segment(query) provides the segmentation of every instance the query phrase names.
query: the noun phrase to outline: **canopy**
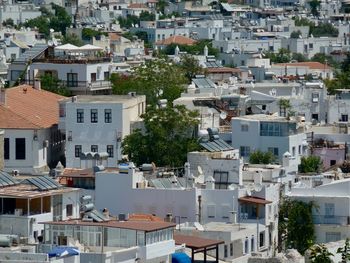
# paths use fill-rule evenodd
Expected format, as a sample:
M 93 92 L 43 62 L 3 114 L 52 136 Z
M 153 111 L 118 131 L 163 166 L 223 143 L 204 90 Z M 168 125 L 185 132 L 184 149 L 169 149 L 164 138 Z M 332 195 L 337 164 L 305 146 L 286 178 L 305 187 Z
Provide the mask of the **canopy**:
M 172 262 L 175 263 L 191 263 L 191 258 L 185 253 L 180 252 L 172 254 Z
M 79 250 L 75 247 L 67 247 L 59 246 L 61 247 L 57 247 L 53 248 L 49 253 L 48 252 L 49 258 L 56 257 L 73 256 L 78 255 L 80 254 Z
M 55 47 L 55 50 L 70 51 L 75 51 L 80 48 L 76 46 L 71 44 L 66 44 L 64 45 L 63 45 Z
M 98 51 L 103 50 L 103 48 L 96 46 L 88 44 L 84 45 L 84 46 L 77 48 L 81 51 Z

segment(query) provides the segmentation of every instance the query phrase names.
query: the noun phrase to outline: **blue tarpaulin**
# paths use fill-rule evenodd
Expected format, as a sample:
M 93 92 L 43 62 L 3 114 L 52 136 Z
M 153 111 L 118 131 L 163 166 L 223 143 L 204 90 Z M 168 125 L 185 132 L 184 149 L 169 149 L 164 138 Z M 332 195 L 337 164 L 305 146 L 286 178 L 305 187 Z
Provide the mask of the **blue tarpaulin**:
M 190 263 L 192 262 L 190 257 L 185 253 L 179 252 L 180 253 L 176 253 L 172 254 L 172 262 L 175 263 Z
M 66 247 L 60 246 L 52 249 L 48 254 L 50 258 L 53 257 L 57 257 L 70 256 L 79 255 L 79 250 L 77 248 L 73 247 Z

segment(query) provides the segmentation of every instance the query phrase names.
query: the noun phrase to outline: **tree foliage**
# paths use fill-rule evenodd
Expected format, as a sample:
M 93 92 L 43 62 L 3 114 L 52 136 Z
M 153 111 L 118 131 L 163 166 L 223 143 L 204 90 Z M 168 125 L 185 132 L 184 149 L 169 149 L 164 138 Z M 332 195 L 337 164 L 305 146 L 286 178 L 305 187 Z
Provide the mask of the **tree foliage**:
M 321 3 L 319 0 L 311 0 L 309 3 L 311 11 L 311 13 L 313 16 L 317 17 L 319 16 L 319 12 L 318 9 Z
M 134 25 L 139 25 L 140 21 L 140 18 L 134 15 L 129 15 L 125 18 L 120 16 L 118 19 L 117 19 L 120 25 L 120 27 L 129 29 L 130 28 L 136 26 Z
M 192 45 L 181 45 L 173 44 L 169 45 L 163 50 L 161 52 L 166 55 L 173 55 L 175 52 L 176 45 L 177 46 L 179 47 L 180 51 L 185 52 L 192 55 L 199 55 L 204 53 L 204 47 L 207 46 L 208 48 L 208 54 L 217 57 L 219 53 L 218 49 L 213 47 L 212 45 L 212 41 L 210 40 L 199 40 L 199 41 Z
M 51 75 L 52 74 L 45 74 L 40 77 L 41 84 L 41 88 L 48 91 L 61 95 L 65 96 L 69 96 L 71 95 L 71 91 L 66 87 L 62 85 L 61 81 L 56 77 Z
M 315 37 L 337 37 L 339 32 L 338 33 L 338 29 L 334 27 L 331 23 L 320 23 L 317 25 L 312 21 L 311 21 L 307 18 L 301 18 L 295 17 L 294 21 L 296 26 L 309 26 L 309 35 L 313 35 Z M 312 0 L 315 1 L 317 0 Z
M 268 151 L 269 152 L 263 152 L 259 150 L 252 152 L 249 157 L 249 163 L 254 164 L 270 164 L 274 162 L 276 158 L 275 157 L 272 152 Z
M 350 242 L 349 238 L 347 238 L 343 247 L 338 248 L 336 253 L 339 254 L 341 254 L 341 261 L 342 259 L 341 263 L 346 263 L 350 261 Z
M 304 157 L 305 156 L 301 157 L 301 162 L 299 166 L 299 172 L 302 173 L 311 173 L 320 172 L 322 169 L 322 160 L 317 156 L 312 156 Z
M 187 78 L 189 84 L 191 82 L 192 78 L 193 78 L 197 75 L 206 73 L 205 72 L 204 68 L 202 68 L 199 64 L 198 60 L 194 57 L 190 55 L 186 54 L 186 55 L 181 56 L 181 60 L 179 64 L 180 67 L 185 74 L 186 79 Z
M 97 37 L 103 35 L 107 36 L 107 33 L 98 31 L 90 28 L 83 28 L 82 33 L 82 38 L 86 40 L 91 40 L 93 37 Z
M 54 10 L 54 14 L 50 12 L 46 9 L 45 9 L 44 13 L 42 10 L 42 15 L 36 18 L 28 20 L 24 25 L 27 27 L 36 28 L 34 27 L 38 28 L 39 32 L 45 35 L 46 39 L 49 36 L 51 28 L 55 30 L 57 32 L 62 32 L 64 36 L 66 32 L 66 28 L 70 26 L 72 22 L 71 16 L 66 12 L 65 8 L 52 3 L 52 9 Z
M 328 251 L 327 247 L 323 244 L 314 244 L 310 249 L 311 252 L 309 257 L 312 263 L 332 263 L 331 256 L 335 256 L 333 254 Z
M 113 94 L 126 94 L 132 91 L 134 91 L 140 94 L 146 95 L 147 103 L 155 106 L 160 99 L 166 99 L 171 102 L 180 96 L 184 89 L 187 82 L 185 75 L 181 68 L 178 66 L 165 59 L 159 59 L 155 60 L 146 61 L 144 65 L 137 68 L 134 71 L 131 75 L 126 77 L 116 74 L 112 74 L 111 79 L 113 86 Z
M 77 35 L 73 34 L 69 34 L 67 33 L 62 39 L 62 44 L 69 44 L 67 43 L 77 46 L 83 46 L 84 43 L 83 42 Z
M 297 249 L 302 255 L 314 242 L 314 227 L 312 217 L 312 208 L 314 208 L 314 204 L 312 202 L 306 203 L 301 201 L 286 199 L 284 199 L 280 202 L 278 231 L 279 235 L 279 250 L 281 250 L 284 243 L 288 247 Z
M 7 18 L 9 19 L 4 20 L 2 24 L 3 26 L 14 27 L 14 20 L 11 18 Z
M 319 62 L 323 64 L 326 64 L 331 66 L 335 68 L 338 68 L 339 66 L 339 64 L 334 60 L 332 56 L 324 54 L 325 53 L 316 53 L 310 60 L 312 61 Z
M 152 107 L 142 116 L 144 120 L 145 130 L 144 134 L 139 130 L 137 130 L 125 138 L 122 144 L 123 149 L 123 153 L 128 155 L 129 159 L 139 165 L 153 162 L 158 166 L 162 166 L 179 167 L 183 165 L 187 158 L 187 152 L 200 149 L 195 135 L 196 127 L 198 124 L 198 112 L 188 110 L 182 105 L 177 105 L 173 107 L 169 105 L 165 108 L 158 108 Z
M 290 36 L 290 38 L 299 38 L 302 34 L 300 30 L 296 31 L 293 31 Z

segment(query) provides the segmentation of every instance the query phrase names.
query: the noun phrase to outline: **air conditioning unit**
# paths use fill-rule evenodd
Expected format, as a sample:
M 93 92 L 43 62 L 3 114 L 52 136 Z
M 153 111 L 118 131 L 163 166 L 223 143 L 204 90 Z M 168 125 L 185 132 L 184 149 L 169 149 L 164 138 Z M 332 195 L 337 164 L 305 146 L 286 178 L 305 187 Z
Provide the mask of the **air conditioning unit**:
M 72 136 L 68 136 L 68 141 L 72 141 Z

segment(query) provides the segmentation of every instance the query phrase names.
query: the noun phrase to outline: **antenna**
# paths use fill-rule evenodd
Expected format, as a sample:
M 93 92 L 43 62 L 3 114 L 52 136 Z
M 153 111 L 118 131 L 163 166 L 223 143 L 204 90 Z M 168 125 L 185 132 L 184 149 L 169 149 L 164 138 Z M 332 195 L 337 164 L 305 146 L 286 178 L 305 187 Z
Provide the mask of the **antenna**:
M 228 114 L 226 113 L 228 112 L 222 111 L 220 114 L 220 119 L 225 120 L 226 119 Z
M 254 185 L 254 191 L 259 192 L 261 191 L 263 186 L 259 183 L 258 183 Z

